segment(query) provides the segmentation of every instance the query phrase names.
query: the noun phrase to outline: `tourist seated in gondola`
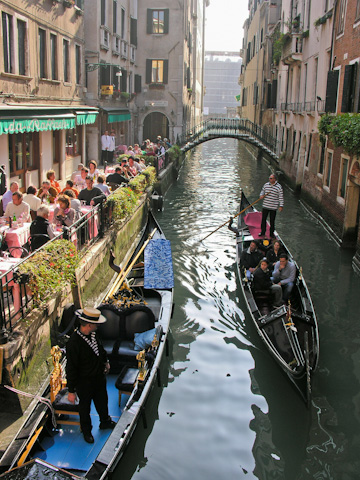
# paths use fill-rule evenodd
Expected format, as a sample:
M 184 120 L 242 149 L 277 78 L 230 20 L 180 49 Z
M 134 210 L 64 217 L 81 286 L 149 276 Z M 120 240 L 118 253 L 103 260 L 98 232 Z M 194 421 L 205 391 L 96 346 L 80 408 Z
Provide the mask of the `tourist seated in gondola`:
M 252 288 L 255 298 L 257 294 L 261 294 L 266 296 L 273 297 L 273 301 L 272 302 L 274 306 L 280 306 L 282 302 L 282 289 L 280 285 L 274 284 L 271 280 L 271 274 L 269 268 L 269 262 L 266 258 L 262 258 L 259 265 L 255 270 L 253 274 L 253 279 Z
M 243 269 L 246 269 L 246 274 L 248 279 L 250 279 L 252 274 L 257 266 L 264 255 L 258 248 L 257 244 L 253 239 L 250 243 L 248 248 L 243 250 L 240 259 L 240 264 Z
M 267 250 L 266 255 L 266 257 L 269 262 L 269 267 L 271 271 L 274 269 L 275 264 L 279 261 L 280 257 L 281 254 L 284 253 L 281 245 L 280 241 L 276 240 L 271 247 Z
M 284 303 L 287 303 L 290 297 L 294 284 L 296 276 L 296 267 L 294 263 L 289 261 L 288 254 L 282 253 L 278 262 L 276 262 L 273 273 L 271 278 L 274 283 L 279 285 L 282 287 L 283 295 L 283 299 Z

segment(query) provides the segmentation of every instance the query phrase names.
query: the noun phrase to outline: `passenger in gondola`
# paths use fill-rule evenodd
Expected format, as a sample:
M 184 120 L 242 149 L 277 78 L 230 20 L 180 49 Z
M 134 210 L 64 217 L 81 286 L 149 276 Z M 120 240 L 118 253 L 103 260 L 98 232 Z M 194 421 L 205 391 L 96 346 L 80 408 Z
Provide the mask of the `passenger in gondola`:
M 280 256 L 279 261 L 275 265 L 273 273 L 271 278 L 274 283 L 279 285 L 282 287 L 283 295 L 283 300 L 286 305 L 289 299 L 294 285 L 296 274 L 296 267 L 294 263 L 290 261 L 287 254 L 283 253 Z
M 269 262 L 266 258 L 262 258 L 259 266 L 255 270 L 253 274 L 253 282 L 252 289 L 255 295 L 260 292 L 265 293 L 269 293 L 273 298 L 273 303 L 276 307 L 281 305 L 282 301 L 282 289 L 280 285 L 274 284 L 271 280 L 271 274 L 269 268 Z
M 244 249 L 241 255 L 240 262 L 241 267 L 246 269 L 246 274 L 248 279 L 250 279 L 252 274 L 257 266 L 264 255 L 264 253 L 258 249 L 257 243 L 253 239 L 247 249 Z
M 276 240 L 271 247 L 267 250 L 266 255 L 266 257 L 269 262 L 269 267 L 272 272 L 277 261 L 279 261 L 281 253 L 283 253 L 283 252 L 280 241 Z

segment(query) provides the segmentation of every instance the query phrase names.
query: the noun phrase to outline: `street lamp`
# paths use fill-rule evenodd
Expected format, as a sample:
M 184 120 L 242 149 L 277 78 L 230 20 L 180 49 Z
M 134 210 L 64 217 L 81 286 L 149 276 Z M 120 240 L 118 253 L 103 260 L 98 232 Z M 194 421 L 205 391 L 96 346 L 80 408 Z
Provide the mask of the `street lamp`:
M 122 71 L 119 71 L 118 73 L 117 71 L 115 75 L 118 77 L 118 90 L 120 93 L 120 80 L 122 76 Z

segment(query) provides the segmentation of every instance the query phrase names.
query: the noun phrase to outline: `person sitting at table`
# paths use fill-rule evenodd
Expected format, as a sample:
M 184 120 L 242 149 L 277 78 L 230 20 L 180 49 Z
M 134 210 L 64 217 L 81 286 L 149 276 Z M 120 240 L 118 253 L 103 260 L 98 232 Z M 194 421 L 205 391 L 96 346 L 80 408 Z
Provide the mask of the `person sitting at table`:
M 14 216 L 18 221 L 21 217 L 25 223 L 30 221 L 30 205 L 23 201 L 23 194 L 19 191 L 15 191 L 12 196 L 12 202 L 9 202 L 6 208 L 5 212 L 5 216 L 15 220 Z
M 99 174 L 100 173 L 98 169 L 97 168 L 97 164 L 95 160 L 90 160 L 89 165 L 89 170 L 88 175 L 90 175 L 93 179 L 94 183 L 96 181 Z
M 130 155 L 135 156 L 135 154 L 133 150 L 133 147 L 130 145 L 127 149 L 125 153 L 126 155 Z
M 12 182 L 11 181 L 9 190 L 5 192 L 5 193 L 2 197 L 3 211 L 5 212 L 8 203 L 12 201 L 12 197 L 13 193 L 19 190 L 19 184 L 16 182 Z
M 141 168 L 138 162 L 136 162 L 133 156 L 130 156 L 128 159 L 130 173 L 134 176 L 141 172 Z
M 49 217 L 49 208 L 46 204 L 41 204 L 37 211 L 37 215 L 35 219 L 30 225 L 31 247 L 32 252 L 46 243 L 51 239 L 55 237 L 55 233 L 48 219 Z
M 86 184 L 85 179 L 89 172 L 89 170 L 87 167 L 83 167 L 81 170 L 80 175 L 77 175 L 74 182 L 75 184 L 75 186 L 79 191 L 85 188 L 86 188 Z
M 71 179 L 75 184 L 75 180 L 76 176 L 81 174 L 81 171 L 84 166 L 84 164 L 83 163 L 79 163 L 78 166 L 77 170 L 73 172 L 71 176 Z
M 46 174 L 46 176 L 50 183 L 53 188 L 56 189 L 57 193 L 59 193 L 61 192 L 61 188 L 59 183 L 55 180 L 55 171 L 53 170 L 49 170 Z
M 64 195 L 68 196 L 70 199 L 70 206 L 75 212 L 75 220 L 73 221 L 77 221 L 82 215 L 81 208 L 81 203 L 75 196 L 74 192 L 71 190 L 65 190 Z
M 58 202 L 59 206 L 55 208 L 54 213 L 54 221 L 62 226 L 64 225 L 69 227 L 74 223 L 76 215 L 75 210 L 71 207 L 70 202 L 70 198 L 66 195 L 60 195 L 58 198 Z
M 107 196 L 111 193 L 109 187 L 104 183 L 105 181 L 105 175 L 99 175 L 97 179 L 97 182 L 96 187 L 103 191 L 103 193 Z
M 109 174 L 106 178 L 106 182 L 109 183 L 120 185 L 122 183 L 128 183 L 129 181 L 129 179 L 125 177 L 125 176 L 121 174 L 122 172 L 123 171 L 121 166 L 117 166 L 115 169 L 115 173 Z M 126 162 L 126 161 L 122 164 L 124 165 Z
M 74 186 L 74 184 L 72 180 L 67 180 L 65 188 L 61 191 L 61 194 L 65 194 L 66 189 L 67 190 L 71 190 L 73 191 L 76 198 L 78 197 L 79 192 Z
M 79 193 L 78 200 L 87 202 L 86 203 L 86 205 L 90 205 L 92 206 L 100 203 L 106 199 L 106 197 L 104 193 L 98 187 L 94 187 L 93 182 L 94 184 L 92 177 L 90 176 L 86 176 L 86 189 L 84 189 Z
M 57 190 L 51 186 L 50 181 L 46 180 L 42 182 L 42 185 L 39 190 L 37 194 L 37 195 L 41 200 L 44 204 L 46 202 L 51 203 L 55 203 L 55 200 L 58 194 Z
M 34 186 L 30 186 L 27 188 L 27 192 L 25 196 L 24 194 L 24 202 L 28 203 L 30 207 L 30 213 L 33 220 L 36 216 L 36 213 L 41 204 L 41 199 L 36 196 L 37 192 L 37 188 Z
M 138 164 L 139 162 L 139 165 L 141 169 L 141 171 L 145 170 L 147 167 L 145 163 L 145 162 L 144 158 L 140 158 Z
M 142 153 L 142 151 L 139 145 L 140 144 L 135 144 L 134 146 L 134 150 L 133 150 L 136 156 L 137 155 L 141 155 Z

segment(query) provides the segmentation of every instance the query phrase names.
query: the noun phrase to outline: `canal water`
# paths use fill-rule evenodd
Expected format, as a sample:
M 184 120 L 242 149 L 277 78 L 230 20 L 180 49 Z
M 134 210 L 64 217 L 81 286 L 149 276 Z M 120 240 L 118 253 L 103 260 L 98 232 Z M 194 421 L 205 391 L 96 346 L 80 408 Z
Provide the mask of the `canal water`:
M 140 423 L 114 475 L 116 480 L 133 478 L 137 480 L 240 479 L 284 480 L 317 479 L 360 479 L 360 338 L 359 333 L 360 279 L 351 268 L 351 252 L 342 252 L 301 205 L 297 197 L 285 186 L 285 208 L 276 218 L 277 230 L 302 267 L 318 317 L 320 336 L 320 362 L 314 377 L 311 408 L 307 409 L 298 394 L 263 347 L 248 316 L 236 277 L 234 234 L 224 226 L 203 242 L 199 241 L 237 212 L 241 186 L 251 202 L 258 199 L 262 184 L 268 179 L 270 167 L 264 160 L 258 161 L 248 151 L 245 144 L 231 139 L 220 139 L 208 142 L 196 148 L 181 170 L 178 180 L 165 196 L 164 211 L 156 215 L 172 246 L 175 280 L 175 308 L 171 326 L 171 353 L 162 363 L 161 375 L 162 387 L 155 387 L 145 408 L 147 428 Z

